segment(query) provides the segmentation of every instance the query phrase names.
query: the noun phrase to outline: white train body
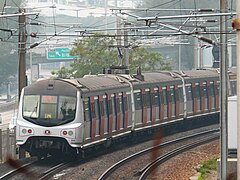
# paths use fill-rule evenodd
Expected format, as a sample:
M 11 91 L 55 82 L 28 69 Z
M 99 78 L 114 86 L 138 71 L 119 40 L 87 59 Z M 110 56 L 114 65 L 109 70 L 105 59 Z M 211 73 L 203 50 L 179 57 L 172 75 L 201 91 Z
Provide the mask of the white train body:
M 214 70 L 195 70 L 190 71 L 175 73 L 164 72 L 160 73 L 148 73 L 144 74 L 144 79 L 140 79 L 127 75 L 116 75 L 110 74 L 77 79 L 69 79 L 41 80 L 23 89 L 20 100 L 17 121 L 17 145 L 34 155 L 53 153 L 57 151 L 66 152 L 71 151 L 78 152 L 85 148 L 96 144 L 105 143 L 110 139 L 122 136 L 138 130 L 149 128 L 173 121 L 177 121 L 187 117 L 207 113 L 213 113 L 219 111 L 219 74 Z

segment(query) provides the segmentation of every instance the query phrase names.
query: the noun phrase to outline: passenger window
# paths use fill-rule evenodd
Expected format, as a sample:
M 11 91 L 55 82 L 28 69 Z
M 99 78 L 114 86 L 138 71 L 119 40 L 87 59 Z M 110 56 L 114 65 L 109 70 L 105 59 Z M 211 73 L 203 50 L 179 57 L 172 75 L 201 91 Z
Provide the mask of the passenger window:
M 216 95 L 219 95 L 220 90 L 220 86 L 219 81 L 216 86 L 216 93 L 215 91 Z
M 191 101 L 193 99 L 192 86 L 188 86 L 187 85 L 186 90 L 187 101 Z
M 214 84 L 213 83 L 209 85 L 210 90 L 209 93 L 210 91 L 210 96 L 214 96 Z
M 122 93 L 119 93 L 119 94 L 116 100 L 117 102 L 116 101 L 117 105 L 117 112 L 121 112 L 123 108 L 122 105 Z
M 123 97 L 124 105 L 124 111 L 128 111 L 128 103 L 127 105 L 128 100 L 127 102 L 127 97 Z
M 94 100 L 95 104 L 95 117 L 100 118 L 100 109 L 99 98 L 98 98 Z
M 184 101 L 183 91 L 183 87 L 178 87 L 178 93 L 179 101 L 182 102 Z
M 151 101 L 152 105 L 158 105 L 158 107 L 160 103 L 159 98 L 159 93 L 158 89 L 154 89 L 154 91 L 155 92 L 151 93 Z
M 113 109 L 112 104 L 112 99 L 111 98 L 109 99 L 107 105 L 108 103 L 108 111 L 109 115 L 113 114 L 113 112 L 112 107 Z
M 151 102 L 150 91 L 146 91 L 146 105 L 149 109 L 151 106 Z
M 95 103 L 93 102 L 91 102 L 91 107 L 90 105 L 91 109 L 90 108 L 91 111 L 92 119 L 95 118 L 96 118 L 95 105 Z
M 146 95 L 145 93 L 147 92 L 143 93 L 142 94 L 143 107 L 146 107 L 147 106 L 147 102 Z
M 163 102 L 166 106 L 168 103 L 167 90 L 168 89 L 163 89 L 162 93 L 163 91 Z
M 90 98 L 87 98 L 83 100 L 84 112 L 84 121 L 90 121 L 89 108 L 90 102 Z
M 170 94 L 170 101 L 173 103 L 175 103 L 175 89 L 171 88 L 169 92 Z
M 203 97 L 207 98 L 208 96 L 207 88 L 207 84 L 203 84 L 202 88 L 203 90 Z
M 196 98 L 199 99 L 201 98 L 200 89 L 200 85 L 196 85 L 195 90 L 196 88 Z
M 99 101 L 100 107 L 100 115 L 103 116 L 104 116 L 104 106 L 103 101 Z
M 141 104 L 142 100 L 141 97 L 141 93 L 139 92 L 135 93 L 134 93 L 135 107 L 136 110 L 142 109 L 142 105 Z

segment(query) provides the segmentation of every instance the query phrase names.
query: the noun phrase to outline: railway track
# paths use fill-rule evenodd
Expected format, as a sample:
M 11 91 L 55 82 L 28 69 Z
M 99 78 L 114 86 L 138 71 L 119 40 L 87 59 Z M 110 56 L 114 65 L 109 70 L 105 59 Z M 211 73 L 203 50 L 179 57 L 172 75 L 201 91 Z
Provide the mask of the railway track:
M 55 161 L 49 157 L 48 158 L 40 160 L 36 160 L 32 162 L 22 165 L 22 166 L 10 171 L 6 173 L 0 177 L 1 180 L 6 180 L 14 178 L 15 180 L 18 179 L 26 178 L 44 180 L 49 179 L 53 176 L 61 171 L 65 168 L 71 165 L 74 162 L 71 160 L 67 160 Z
M 113 177 L 115 172 L 117 174 L 120 169 L 125 166 L 130 162 L 136 160 L 136 158 L 143 156 L 144 154 L 151 153 L 156 150 L 164 147 L 165 146 L 171 145 L 175 143 L 179 143 L 187 140 L 193 138 L 197 138 L 201 137 L 205 135 L 209 135 L 208 136 L 203 138 L 203 139 L 196 141 L 192 143 L 188 143 L 187 145 L 180 146 L 180 147 L 173 150 L 169 151 L 162 155 L 161 155 L 149 163 L 143 168 L 139 170 L 138 171 L 137 173 L 133 172 L 133 173 L 135 177 L 136 180 L 136 176 L 138 176 L 140 180 L 146 179 L 147 176 L 156 168 L 162 163 L 173 157 L 177 155 L 193 148 L 209 142 L 219 138 L 219 129 L 213 129 L 215 130 L 206 131 L 188 136 L 176 139 L 168 142 L 162 143 L 156 146 L 151 147 L 136 153 L 132 155 L 127 157 L 116 163 L 106 170 L 98 179 L 99 180 L 105 180 L 110 179 Z
M 47 170 L 43 173 L 42 174 L 38 179 L 41 180 L 45 180 L 49 179 L 55 175 L 56 174 L 63 170 L 65 168 L 66 168 L 72 164 L 72 161 L 67 161 L 69 162 L 63 162 L 58 164 Z
M 36 161 L 34 161 L 23 165 L 20 167 L 10 171 L 1 176 L 0 177 L 1 180 L 5 180 L 9 179 L 22 172 L 26 173 L 24 172 L 27 172 L 24 170 L 28 169 L 28 168 L 38 162 Z

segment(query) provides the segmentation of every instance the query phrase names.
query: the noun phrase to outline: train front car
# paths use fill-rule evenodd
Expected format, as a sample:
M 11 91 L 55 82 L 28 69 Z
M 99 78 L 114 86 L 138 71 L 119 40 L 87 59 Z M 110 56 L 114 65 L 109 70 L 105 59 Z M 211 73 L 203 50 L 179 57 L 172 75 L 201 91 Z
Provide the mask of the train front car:
M 39 157 L 45 156 L 48 154 L 54 154 L 60 152 L 67 153 L 71 153 L 78 150 L 76 147 L 80 146 L 80 130 L 81 126 L 80 119 L 81 115 L 77 113 L 78 104 L 77 97 L 79 94 L 76 87 L 73 82 L 64 80 L 41 80 L 23 89 L 22 92 L 19 105 L 19 109 L 17 121 L 17 132 L 16 137 L 18 148 L 23 148 L 33 156 L 37 155 Z

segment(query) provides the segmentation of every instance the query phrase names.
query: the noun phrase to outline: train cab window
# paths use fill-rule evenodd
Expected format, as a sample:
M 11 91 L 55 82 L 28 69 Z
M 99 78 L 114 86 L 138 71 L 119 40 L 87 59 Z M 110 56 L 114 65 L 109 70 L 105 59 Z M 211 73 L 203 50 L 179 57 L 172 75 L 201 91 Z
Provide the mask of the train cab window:
M 54 126 L 64 124 L 74 120 L 75 116 L 76 103 L 76 99 L 75 97 L 63 96 L 41 95 L 43 96 L 35 95 L 25 95 L 24 97 L 23 112 L 23 117 L 27 120 L 39 125 L 46 126 Z
M 41 105 L 40 118 L 47 119 L 56 119 L 57 117 L 57 96 L 42 96 L 41 101 Z
M 59 119 L 63 119 L 64 120 L 68 119 L 72 119 L 76 116 L 75 115 L 76 98 L 73 97 L 61 96 L 59 98 L 59 104 L 58 115 Z
M 136 110 L 138 110 L 142 109 L 142 103 L 141 92 L 138 92 L 134 93 L 135 107 Z
M 23 115 L 24 117 L 37 118 L 39 117 L 39 110 L 40 100 L 40 96 L 34 95 L 27 95 L 29 96 L 24 96 L 23 107 Z

